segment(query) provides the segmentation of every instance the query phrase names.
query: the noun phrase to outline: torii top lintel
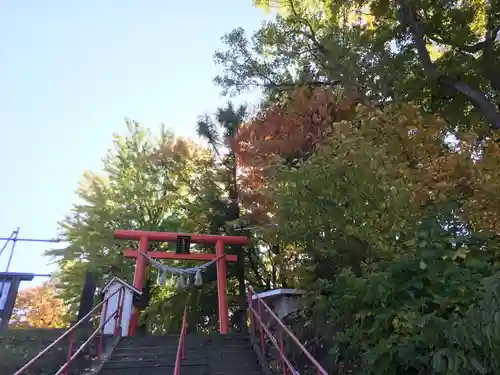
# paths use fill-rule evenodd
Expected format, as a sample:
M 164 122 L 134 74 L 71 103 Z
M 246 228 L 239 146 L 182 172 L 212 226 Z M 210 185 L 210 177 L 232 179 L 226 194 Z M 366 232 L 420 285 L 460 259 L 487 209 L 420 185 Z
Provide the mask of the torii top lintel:
M 224 245 L 243 245 L 247 243 L 247 237 L 241 236 L 226 236 L 161 232 L 153 232 L 137 230 L 121 230 L 119 229 L 115 231 L 115 238 L 125 240 L 139 241 L 139 250 L 125 250 L 123 255 L 127 258 L 136 258 L 136 267 L 134 275 L 134 287 L 138 290 L 142 290 L 147 267 L 147 262 L 145 257 L 141 256 L 140 252 L 147 253 L 152 259 L 166 259 L 189 260 L 207 261 L 216 260 L 217 266 L 217 283 L 218 295 L 219 327 L 221 335 L 229 332 L 229 322 L 227 300 L 227 274 L 226 262 L 236 262 L 239 258 L 235 255 L 229 254 L 225 254 Z M 153 251 L 149 251 L 148 246 L 149 241 L 162 241 L 169 242 L 176 241 L 179 236 L 189 236 L 192 243 L 203 244 L 215 244 L 215 254 L 199 253 L 178 254 L 175 252 Z M 136 309 L 130 321 L 129 330 L 129 335 L 134 335 L 140 319 L 140 312 Z
M 147 238 L 148 241 L 160 241 L 169 242 L 175 241 L 180 236 L 190 236 L 191 240 L 191 243 L 202 244 L 215 244 L 220 241 L 226 245 L 245 245 L 248 241 L 247 237 L 243 236 L 223 236 L 217 235 L 195 234 L 164 232 L 156 232 L 137 230 L 127 230 L 119 229 L 114 232 L 116 239 L 140 241 L 141 238 Z

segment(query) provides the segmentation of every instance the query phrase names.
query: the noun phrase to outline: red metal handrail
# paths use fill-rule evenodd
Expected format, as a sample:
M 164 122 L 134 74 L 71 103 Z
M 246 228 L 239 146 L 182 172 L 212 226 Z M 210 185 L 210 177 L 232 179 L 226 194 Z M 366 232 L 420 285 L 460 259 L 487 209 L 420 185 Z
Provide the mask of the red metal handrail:
M 282 369 L 284 375 L 290 374 L 293 375 L 299 374 L 286 356 L 284 346 L 283 333 L 285 332 L 291 340 L 292 340 L 315 367 L 318 375 L 329 375 L 326 371 L 304 346 L 299 340 L 285 325 L 275 314 L 263 299 L 257 295 L 252 287 L 248 285 L 248 304 L 250 319 L 250 325 L 251 335 L 255 337 L 255 324 L 254 319 L 257 319 L 259 325 L 260 335 L 260 344 L 262 355 L 265 355 L 264 334 L 267 336 L 278 351 L 280 355 Z M 276 339 L 266 326 L 262 318 L 262 307 L 264 307 L 269 315 L 278 325 L 280 327 L 279 342 Z M 254 298 L 253 295 L 257 301 L 257 312 L 254 308 L 252 302 Z
M 99 340 L 97 358 L 99 361 L 101 355 L 102 347 L 103 333 L 105 325 L 113 318 L 115 318 L 114 336 L 121 334 L 121 326 L 120 326 L 126 287 L 122 286 L 105 299 L 98 304 L 88 313 L 81 319 L 73 325 L 52 343 L 39 353 L 13 375 L 22 375 L 22 374 L 55 346 L 60 343 L 67 337 L 69 336 L 70 341 L 68 351 L 68 355 L 66 363 L 59 369 L 55 375 L 65 374 L 68 368 L 73 361 L 98 333 L 101 333 Z M 75 333 L 77 328 L 83 324 L 87 320 L 91 321 L 100 316 L 100 314 L 93 318 L 90 318 L 98 309 L 104 305 L 104 318 L 107 314 L 109 300 L 116 295 L 118 293 L 118 303 L 117 308 L 114 313 L 110 315 L 107 319 L 100 323 L 98 327 L 82 345 L 73 353 L 73 345 L 76 339 Z
M 174 371 L 174 375 L 180 375 L 180 361 L 185 358 L 184 340 L 187 330 L 187 305 L 184 310 L 184 311 L 181 330 L 179 340 L 178 346 Z

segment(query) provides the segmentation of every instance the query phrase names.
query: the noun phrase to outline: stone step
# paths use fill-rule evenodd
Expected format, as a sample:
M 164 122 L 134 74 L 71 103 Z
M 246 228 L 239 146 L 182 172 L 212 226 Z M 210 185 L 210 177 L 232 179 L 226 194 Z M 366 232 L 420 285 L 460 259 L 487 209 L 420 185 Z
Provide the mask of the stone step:
M 237 333 L 233 333 L 222 335 L 217 333 L 211 334 L 188 334 L 184 337 L 188 340 L 204 340 L 208 339 L 215 340 L 220 340 L 224 341 L 244 338 L 248 338 L 248 334 Z M 121 341 L 167 341 L 172 340 L 176 341 L 180 338 L 180 334 L 170 334 L 168 335 L 160 335 L 138 336 L 131 336 L 123 337 Z
M 162 360 L 123 360 L 117 361 L 112 359 L 107 361 L 102 368 L 110 369 L 108 368 L 135 368 L 140 367 L 144 368 L 155 367 L 171 367 L 175 366 L 175 358 L 172 360 L 168 359 Z M 188 366 L 190 367 L 195 366 L 195 367 L 206 366 L 208 365 L 208 359 L 199 358 L 197 359 L 189 359 L 181 360 L 181 364 L 183 367 Z
M 153 346 L 155 345 L 149 346 L 139 346 L 135 347 L 118 345 L 114 350 L 125 352 L 123 353 L 139 351 L 163 352 L 175 352 L 179 349 L 177 343 L 176 345 L 168 346 L 161 345 Z M 184 347 L 185 350 L 206 350 L 207 346 L 203 345 L 189 345 L 185 344 Z
M 232 350 L 219 350 L 221 349 L 208 350 L 196 349 L 198 350 L 185 349 L 184 354 L 186 358 L 208 358 L 211 360 L 231 360 L 234 358 L 241 358 L 248 359 L 255 358 L 255 353 L 252 349 L 242 348 L 235 348 Z M 176 358 L 177 351 L 147 350 L 115 350 L 112 355 L 112 359 L 124 359 L 143 358 L 155 359 Z
M 204 336 L 198 337 L 194 335 L 189 335 L 185 337 L 184 341 L 186 345 L 191 345 L 195 346 L 216 344 L 225 345 L 230 345 L 248 343 L 250 339 L 246 336 L 241 335 L 235 336 Z M 160 336 L 156 337 L 150 336 L 152 337 L 126 337 L 121 339 L 119 346 L 122 347 L 141 347 L 146 346 L 150 347 L 155 346 L 174 346 L 178 344 L 180 338 L 164 338 Z
M 102 369 L 99 375 L 174 375 L 174 367 L 157 367 L 155 368 L 148 368 L 146 373 L 144 368 L 113 369 Z M 212 375 L 208 368 L 188 368 L 190 367 L 181 369 L 181 375 Z M 262 375 L 257 373 L 258 374 L 240 374 L 243 375 Z M 223 374 L 213 374 L 216 375 L 225 375 Z M 236 375 L 235 373 L 230 375 Z
M 125 346 L 120 344 L 116 347 L 114 352 L 127 353 L 144 353 L 146 352 L 151 353 L 176 353 L 178 349 L 178 343 L 174 345 L 148 345 L 145 343 L 140 346 Z M 249 342 L 243 342 L 238 344 L 237 343 L 231 344 L 228 343 L 224 345 L 209 343 L 202 345 L 193 345 L 185 342 L 184 351 L 190 351 L 206 350 L 211 351 L 225 351 L 229 353 L 237 352 L 243 350 L 252 350 Z
M 253 360 L 256 358 L 255 353 L 252 349 L 240 348 L 230 351 L 212 350 L 188 350 L 187 348 L 184 352 L 185 358 L 189 359 L 194 358 L 204 358 L 213 361 L 233 361 L 234 359 L 249 360 Z M 134 351 L 124 350 L 126 351 L 115 350 L 112 356 L 111 360 L 150 360 L 161 359 L 166 360 L 175 359 L 177 355 L 177 351 L 173 351 L 167 352 L 159 350 L 151 351 Z
M 208 354 L 207 357 L 210 362 L 214 362 L 227 361 L 231 362 L 235 360 L 236 359 L 243 361 L 252 361 L 257 360 L 257 355 L 253 352 L 242 352 L 232 355 L 227 353 L 215 354 Z M 185 358 L 188 358 L 187 354 Z
M 230 370 L 226 371 L 214 371 L 207 368 L 186 368 L 181 368 L 181 375 L 263 375 L 263 371 L 248 371 L 244 370 L 240 371 L 239 370 L 235 371 Z M 105 369 L 101 370 L 100 375 L 145 375 L 145 371 L 144 368 L 130 368 L 128 369 Z M 174 369 L 172 368 L 159 367 L 155 368 L 147 368 L 147 375 L 173 375 Z
M 202 353 L 194 353 L 191 355 L 185 355 L 185 361 L 207 361 L 210 363 L 216 363 L 222 361 L 226 363 L 258 363 L 256 357 L 253 353 L 245 353 L 241 355 L 231 356 L 209 356 Z M 174 355 L 166 356 L 144 355 L 124 356 L 118 355 L 114 355 L 108 360 L 115 362 L 140 361 L 166 361 L 175 362 L 176 356 Z
M 118 345 L 115 349 L 113 353 L 125 353 L 123 354 L 130 353 L 176 353 L 178 349 L 178 345 L 172 346 L 151 346 L 131 347 Z M 186 345 L 184 348 L 185 351 L 189 351 L 206 350 L 206 347 L 200 346 L 190 346 Z
M 262 375 L 263 373 L 247 334 L 213 335 L 200 335 L 188 334 L 185 338 L 185 359 L 181 361 L 181 375 Z M 173 375 L 178 346 L 178 335 L 169 335 L 167 336 L 156 336 L 128 337 L 122 338 L 109 359 L 103 364 L 100 375 Z
M 217 364 L 211 363 L 208 365 L 212 371 L 224 371 L 233 370 L 237 372 L 238 371 L 249 371 L 247 370 L 257 371 L 261 369 L 260 366 L 256 363 L 250 363 L 233 361 L 232 363 L 223 363 Z
M 178 335 L 169 335 L 167 336 L 130 336 L 122 337 L 121 341 L 126 342 L 128 341 L 133 342 L 153 341 L 172 342 L 178 341 L 178 340 L 180 336 Z
M 150 360 L 161 359 L 165 360 L 176 359 L 177 353 L 148 352 L 142 353 L 135 353 L 137 352 L 129 353 L 115 352 L 112 356 L 112 360 L 130 360 L 134 359 L 139 360 Z M 208 359 L 208 354 L 198 351 L 194 351 L 190 352 L 186 351 L 184 353 L 186 358 L 203 358 Z
M 248 336 L 237 336 L 233 337 L 221 336 L 218 337 L 217 336 L 213 337 L 206 337 L 203 341 L 203 342 L 216 343 L 224 345 L 231 343 L 250 342 L 250 340 Z
M 250 357 L 252 358 L 256 356 L 255 352 L 251 349 L 243 348 L 235 348 L 231 350 L 216 349 L 214 350 L 208 350 L 205 354 L 210 358 L 216 360 L 224 360 L 228 358 L 238 357 L 242 357 L 246 358 Z

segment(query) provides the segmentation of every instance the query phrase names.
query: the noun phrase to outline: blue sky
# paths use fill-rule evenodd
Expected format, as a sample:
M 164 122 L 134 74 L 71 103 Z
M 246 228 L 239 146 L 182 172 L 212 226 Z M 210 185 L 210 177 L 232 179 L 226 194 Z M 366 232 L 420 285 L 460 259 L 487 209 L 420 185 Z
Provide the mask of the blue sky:
M 152 0 L 97 0 L 75 1 L 6 0 L 2 2 L 0 18 L 0 114 L 3 128 L 0 147 L 0 168 L 2 179 L 0 187 L 0 237 L 8 237 L 13 229 L 20 226 L 20 237 L 52 238 L 56 235 L 57 223 L 71 208 L 80 177 L 85 169 L 100 170 L 102 158 L 111 145 L 113 133 L 125 130 L 123 118 L 128 117 L 152 128 L 164 123 L 180 135 L 194 136 L 196 116 L 206 111 L 211 112 L 226 101 L 211 81 L 218 69 L 212 61 L 213 51 L 221 46 L 220 37 L 239 25 L 250 31 L 258 28 L 265 16 L 262 11 L 252 6 L 252 0 L 217 0 L 188 2 Z M 11 271 L 45 273 L 51 270 L 42 254 L 47 244 L 18 243 Z M 0 271 L 4 271 L 7 258 L 5 253 L 0 259 Z

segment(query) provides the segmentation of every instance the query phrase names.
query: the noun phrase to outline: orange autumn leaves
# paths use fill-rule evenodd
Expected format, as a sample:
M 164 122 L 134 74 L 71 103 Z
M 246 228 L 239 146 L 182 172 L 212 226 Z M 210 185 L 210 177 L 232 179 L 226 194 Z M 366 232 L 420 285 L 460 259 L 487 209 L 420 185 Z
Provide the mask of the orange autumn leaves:
M 258 168 L 267 168 L 269 164 L 284 159 L 288 160 L 308 154 L 313 151 L 317 144 L 326 139 L 332 132 L 334 123 L 351 117 L 356 101 L 356 97 L 337 97 L 332 93 L 326 90 L 315 90 L 311 92 L 302 88 L 296 93 L 287 107 L 275 106 L 263 111 L 252 121 L 241 128 L 233 141 L 233 150 L 237 155 L 239 160 L 243 165 Z
M 67 326 L 64 319 L 67 312 L 67 309 L 63 301 L 57 297 L 56 285 L 52 282 L 47 282 L 38 286 L 29 287 L 20 291 L 18 294 L 14 308 L 13 315 L 11 319 L 11 324 L 18 327 L 43 328 L 61 328 Z
M 400 182 L 410 191 L 415 209 L 420 211 L 452 200 L 458 203 L 457 214 L 477 228 L 498 232 L 500 221 L 500 172 L 497 172 L 500 159 L 500 148 L 494 138 L 480 142 L 474 133 L 448 135 L 444 133 L 445 124 L 438 116 L 426 115 L 412 104 L 388 105 L 382 109 L 369 105 L 358 105 L 358 95 L 338 95 L 323 89 L 317 89 L 311 92 L 299 90 L 287 106 L 274 106 L 264 111 L 242 127 L 233 141 L 232 147 L 243 171 L 241 200 L 245 207 L 254 207 L 250 211 L 264 221 L 277 209 L 274 199 L 265 194 L 265 188 L 273 184 L 273 172 L 283 164 L 291 165 L 293 160 L 304 161 L 311 157 L 317 149 L 327 142 L 331 148 L 340 142 L 348 142 L 353 151 L 352 158 L 356 157 L 356 150 L 363 150 L 364 155 L 380 159 L 372 164 L 384 169 L 383 173 Z M 351 164 L 356 165 L 356 160 L 345 160 Z
M 328 138 L 332 131 L 332 124 L 336 121 L 349 118 L 355 106 L 356 96 L 341 98 L 326 90 L 313 90 L 301 89 L 296 92 L 288 106 L 274 106 L 262 111 L 250 122 L 241 127 L 230 145 L 235 153 L 242 171 L 240 190 L 240 199 L 247 212 L 245 219 L 251 224 L 265 225 L 273 222 L 273 214 L 276 209 L 274 199 L 266 194 L 264 190 L 269 184 L 269 178 L 277 168 L 284 163 L 290 164 L 306 155 L 310 155 L 321 142 Z

